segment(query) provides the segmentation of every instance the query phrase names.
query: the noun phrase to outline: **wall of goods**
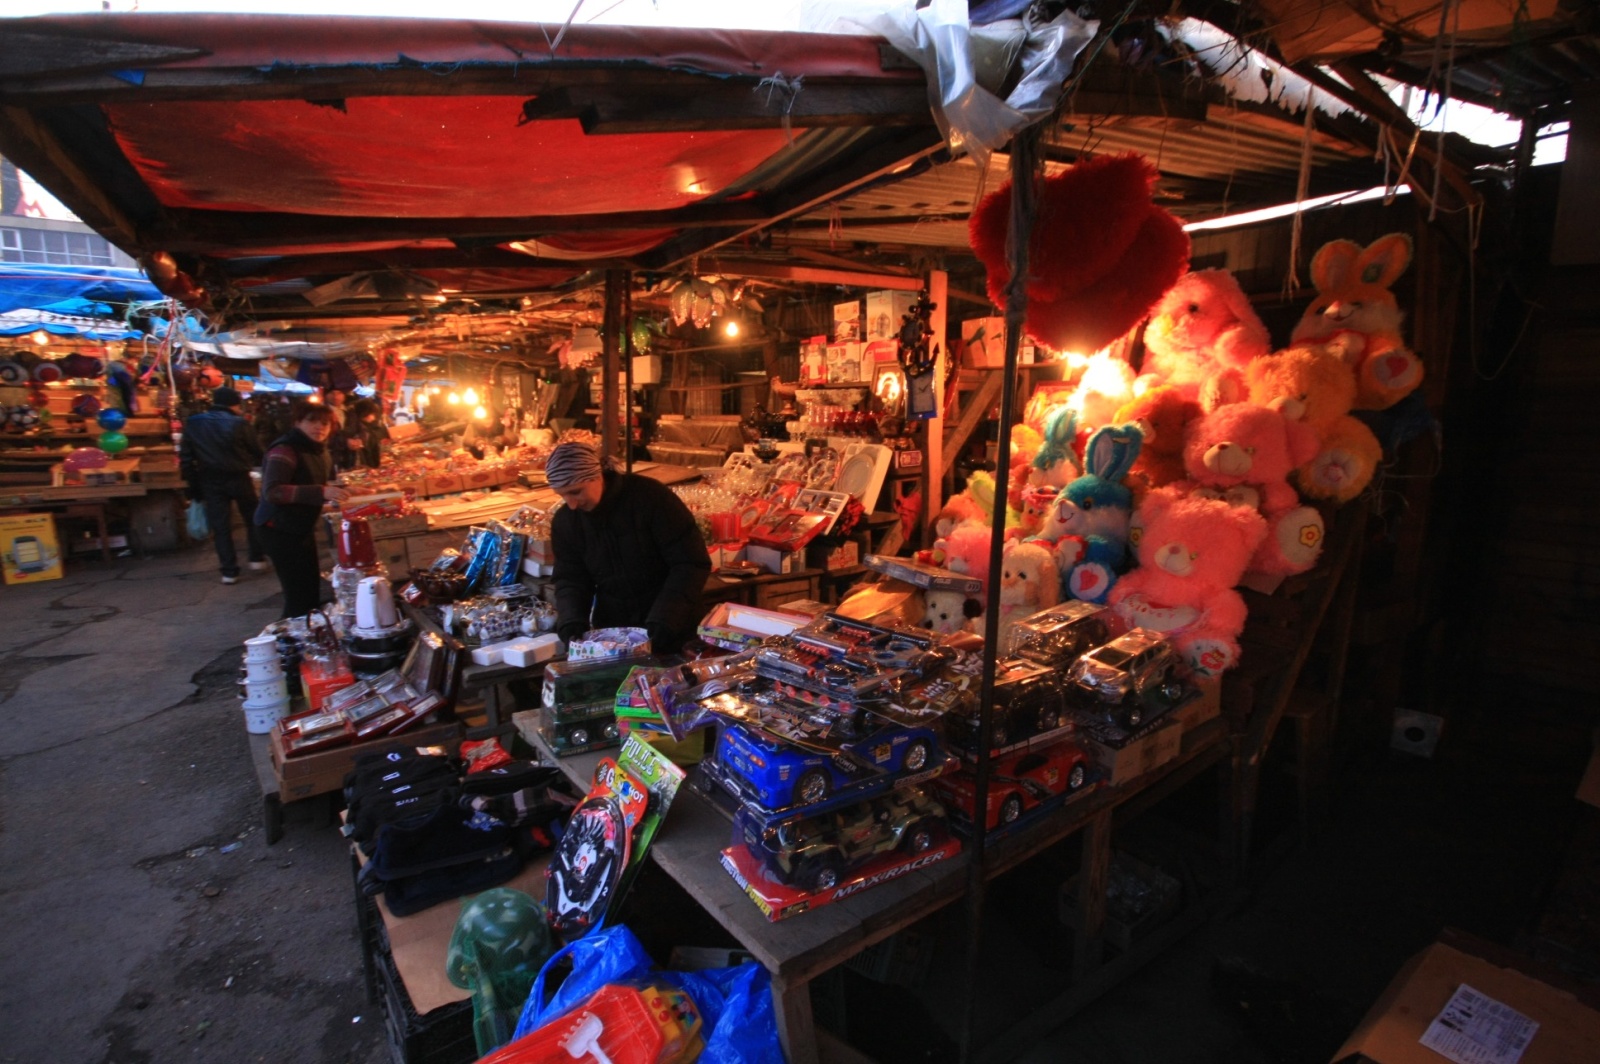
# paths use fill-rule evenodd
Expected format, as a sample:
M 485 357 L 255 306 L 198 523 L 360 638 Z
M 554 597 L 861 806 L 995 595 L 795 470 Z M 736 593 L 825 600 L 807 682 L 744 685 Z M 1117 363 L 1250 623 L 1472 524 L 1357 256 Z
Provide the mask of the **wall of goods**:
M 1220 713 L 1221 677 L 1240 663 L 1247 587 L 1260 594 L 1318 566 L 1334 511 L 1363 495 L 1378 472 L 1396 420 L 1419 402 L 1425 365 L 1408 346 L 1394 286 L 1410 265 L 1412 241 L 1395 234 L 1322 246 L 1311 264 L 1316 294 L 1280 346 L 1227 270 L 1184 272 L 1159 298 L 1142 333 L 1143 357 L 1135 370 L 1123 341 L 1090 355 L 1035 345 L 1031 356 L 1060 370 L 1025 397 L 1005 470 L 979 471 L 933 516 L 933 545 L 908 557 L 869 550 L 835 556 L 880 502 L 908 416 L 905 355 L 895 336 L 873 338 L 874 299 L 840 307 L 838 333 L 803 349 L 793 402 L 767 434 L 676 489 L 697 517 L 722 584 L 832 565 L 859 578 L 833 602 L 798 600 L 763 610 L 734 595 L 718 596 L 687 656 L 655 657 L 642 630 L 595 630 L 565 646 L 555 637 L 548 519 L 556 502 L 539 473 L 554 435 L 477 459 L 402 443 L 384 468 L 347 477 L 361 493 L 344 511 L 330 618 L 277 624 L 267 633 L 294 654 L 310 700 L 304 711 L 270 723 L 279 776 L 338 787 L 364 743 L 448 720 L 471 675 L 542 677 L 506 727 L 479 725 L 497 763 L 522 742 L 564 763 L 612 750 L 577 807 L 541 808 L 540 816 L 572 818 L 565 834 L 536 833 L 549 861 L 545 916 L 560 937 L 581 935 L 617 909 L 682 782 L 726 814 L 732 840 L 715 858 L 765 922 L 789 919 L 957 856 L 978 831 L 994 838 L 1041 823 L 1102 788 L 1134 788 Z M 951 327 L 960 360 L 975 368 L 994 365 L 1004 348 L 1003 322 L 987 317 Z M 386 879 L 382 827 L 372 827 L 368 889 L 407 911 L 429 895 L 400 872 Z M 982 734 L 978 709 L 984 638 L 992 628 L 999 650 L 990 733 Z M 433 538 L 403 557 L 404 579 L 382 543 L 427 528 Z M 1006 523 L 1001 565 L 988 566 L 995 514 Z M 993 769 L 981 809 L 974 777 L 980 757 Z M 497 882 L 523 873 L 522 858 L 484 873 Z M 440 773 L 441 789 L 462 784 L 459 766 Z M 910 307 L 893 305 L 878 317 L 906 322 Z M 381 789 L 346 797 L 382 808 Z M 392 572 L 402 610 L 386 610 Z M 992 584 L 998 584 L 998 613 L 986 614 Z

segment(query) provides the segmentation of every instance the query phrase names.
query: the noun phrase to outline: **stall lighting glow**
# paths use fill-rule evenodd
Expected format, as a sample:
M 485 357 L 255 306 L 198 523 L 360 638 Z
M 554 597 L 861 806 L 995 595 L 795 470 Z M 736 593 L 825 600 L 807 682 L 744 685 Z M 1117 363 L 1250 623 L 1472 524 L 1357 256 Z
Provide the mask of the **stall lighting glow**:
M 489 414 L 486 408 L 481 405 L 477 405 L 473 413 L 476 419 L 481 420 L 488 420 Z
M 1258 209 L 1187 224 L 1183 227 L 1186 232 L 1226 229 L 1293 215 L 1297 210 L 1306 211 L 1334 205 L 1346 205 L 1382 198 L 1390 194 L 1399 195 L 1409 194 L 1409 187 L 1403 186 L 1396 189 L 1380 186 L 1365 190 L 1331 194 L 1265 208 Z
M 738 321 L 734 320 L 730 320 L 725 323 L 724 329 L 725 335 L 731 338 L 737 337 L 740 332 L 740 325 Z
M 452 391 L 447 396 L 447 403 L 451 405 L 458 405 L 461 401 L 461 397 L 456 392 Z
M 469 387 L 462 394 L 462 401 L 468 405 L 476 406 L 479 401 L 479 397 L 475 390 Z
M 43 347 L 49 344 L 50 340 L 50 334 L 43 329 L 39 329 L 30 334 L 30 339 L 35 345 Z

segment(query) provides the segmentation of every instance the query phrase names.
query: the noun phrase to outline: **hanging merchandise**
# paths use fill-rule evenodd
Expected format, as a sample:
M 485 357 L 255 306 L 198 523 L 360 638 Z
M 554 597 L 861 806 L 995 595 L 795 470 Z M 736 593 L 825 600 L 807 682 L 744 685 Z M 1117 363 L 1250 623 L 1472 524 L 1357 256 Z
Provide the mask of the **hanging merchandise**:
M 562 937 L 580 937 L 599 925 L 630 859 L 631 835 L 621 804 L 611 795 L 590 795 L 574 809 L 547 871 L 546 903 L 552 928 Z
M 906 419 L 930 419 L 937 416 L 940 408 L 939 383 L 935 377 L 939 347 L 933 336 L 930 316 L 937 306 L 929 300 L 927 291 L 923 291 L 904 316 L 897 337 L 897 357 L 904 371 L 906 381 L 905 414 Z
M 126 425 L 127 419 L 125 413 L 120 410 L 107 408 L 100 411 L 96 416 L 97 424 L 108 433 L 118 433 Z
M 128 436 L 119 431 L 108 431 L 102 433 L 98 438 L 97 444 L 100 449 L 111 455 L 120 453 L 128 448 L 129 444 Z

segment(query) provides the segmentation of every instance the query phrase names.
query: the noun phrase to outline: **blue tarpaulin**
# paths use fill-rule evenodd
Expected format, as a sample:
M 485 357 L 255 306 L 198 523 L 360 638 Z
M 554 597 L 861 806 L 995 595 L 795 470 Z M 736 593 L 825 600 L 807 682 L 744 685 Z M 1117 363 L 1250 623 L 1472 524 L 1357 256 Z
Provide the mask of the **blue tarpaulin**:
M 145 277 L 141 270 L 120 267 L 80 266 L 61 266 L 19 263 L 0 263 L 0 313 L 20 309 L 36 309 L 68 314 L 81 314 L 81 301 L 125 306 L 129 303 L 159 301 L 165 298 Z

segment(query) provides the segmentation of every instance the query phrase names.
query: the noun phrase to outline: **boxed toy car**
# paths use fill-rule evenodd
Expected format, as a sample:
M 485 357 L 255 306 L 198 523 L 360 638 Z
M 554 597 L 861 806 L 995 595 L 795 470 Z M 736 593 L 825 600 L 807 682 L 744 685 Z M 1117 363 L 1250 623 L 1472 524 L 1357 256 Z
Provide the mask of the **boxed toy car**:
M 558 757 L 619 745 L 620 737 L 613 707 L 609 702 L 585 707 L 573 707 L 565 711 L 559 711 L 546 707 L 539 710 L 538 734 Z
M 735 820 L 735 842 L 722 852 L 722 865 L 770 921 L 776 921 L 850 897 L 862 891 L 951 858 L 960 852 L 960 842 L 950 833 L 940 803 L 914 788 L 812 815 L 768 819 L 743 811 Z

